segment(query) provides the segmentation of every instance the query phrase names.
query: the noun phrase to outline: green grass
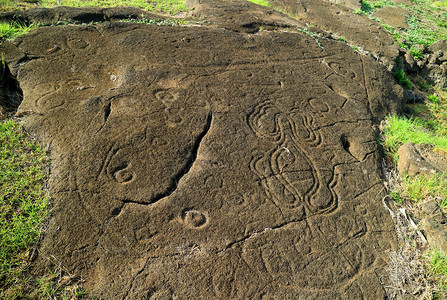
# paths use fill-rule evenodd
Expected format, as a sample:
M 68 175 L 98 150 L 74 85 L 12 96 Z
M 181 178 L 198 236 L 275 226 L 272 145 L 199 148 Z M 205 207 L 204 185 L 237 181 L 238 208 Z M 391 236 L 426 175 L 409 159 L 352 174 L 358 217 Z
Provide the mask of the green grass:
M 429 92 L 431 88 L 431 85 L 425 81 L 418 80 L 417 82 L 416 82 L 419 88 L 420 89 L 425 92 Z
M 393 74 L 395 79 L 396 79 L 397 83 L 406 89 L 411 89 L 412 87 L 411 81 L 410 81 L 405 72 L 403 69 L 396 69 Z
M 424 143 L 433 145 L 435 150 L 447 152 L 447 136 L 438 134 L 429 127 L 434 125 L 421 118 L 416 117 L 408 119 L 409 118 L 398 116 L 388 116 L 385 121 L 385 125 L 383 129 L 384 141 L 383 139 L 384 146 L 395 162 L 397 162 L 398 158 L 397 150 L 402 145 L 406 143 Z
M 159 26 L 186 26 L 192 24 L 200 24 L 200 21 L 191 21 L 187 20 L 184 18 L 178 18 L 158 19 L 151 19 L 149 20 L 144 18 L 142 19 L 123 19 L 118 21 L 121 22 L 127 22 L 141 24 L 153 24 Z
M 428 272 L 430 276 L 436 279 L 439 284 L 440 290 L 445 292 L 447 289 L 447 255 L 446 250 L 438 250 L 434 250 L 429 252 L 427 259 L 428 261 Z
M 414 58 L 421 59 L 425 56 L 424 55 L 423 47 L 422 47 L 419 45 L 412 45 L 409 50 L 409 52 Z
M 399 158 L 397 152 L 400 146 L 407 143 L 425 143 L 433 146 L 434 150 L 443 153 L 447 153 L 447 92 L 437 91 L 436 94 L 428 95 L 426 104 L 422 104 L 412 107 L 415 112 L 414 117 L 408 118 L 401 116 L 388 116 L 384 122 L 383 131 L 383 144 L 387 154 L 396 166 Z M 430 198 L 438 198 L 443 209 L 447 208 L 447 178 L 445 174 L 435 174 L 431 176 L 426 176 L 422 175 L 411 177 L 401 173 L 401 183 L 397 190 L 393 190 L 390 195 L 395 201 L 400 202 L 405 199 L 418 202 Z
M 259 5 L 269 7 L 270 5 L 269 1 L 267 0 L 247 0 L 249 1 Z
M 427 107 L 431 118 L 429 123 L 437 135 L 442 135 L 447 136 L 447 92 L 443 91 L 438 91 L 436 95 L 428 95 Z
M 298 31 L 311 37 L 312 37 L 318 46 L 323 49 L 323 47 L 318 38 L 322 36 L 321 35 L 312 31 L 305 27 L 296 27 L 297 31 Z
M 0 40 L 12 39 L 16 37 L 27 33 L 38 26 L 38 24 L 32 24 L 28 26 L 20 23 L 18 22 L 14 22 L 10 23 L 0 23 Z
M 171 14 L 176 14 L 188 10 L 185 4 L 185 0 L 85 0 L 81 1 L 77 0 L 60 0 L 59 2 L 56 0 L 34 0 L 30 1 L 16 0 L 0 0 L 1 7 L 0 9 L 7 10 L 30 7 L 30 3 L 34 3 L 44 7 L 64 6 L 77 7 L 93 6 L 108 7 L 127 6 L 131 6 L 144 9 L 148 11 Z
M 430 176 L 425 175 L 411 176 L 407 175 L 401 176 L 402 180 L 402 189 L 399 193 L 400 195 L 400 199 L 406 199 L 417 202 L 423 201 L 425 199 L 436 198 L 441 200 L 440 204 L 442 208 L 447 208 L 447 177 L 443 174 L 435 174 Z
M 442 1 L 434 2 L 430 0 L 413 0 L 411 4 L 401 3 L 397 3 L 386 0 L 371 1 L 363 0 L 361 9 L 354 10 L 354 13 L 367 15 L 372 19 L 377 21 L 390 33 L 402 48 L 409 50 L 414 57 L 419 59 L 423 58 L 424 49 L 438 40 L 447 39 L 447 1 Z M 405 21 L 408 25 L 408 29 L 403 28 L 401 29 L 395 28 L 372 16 L 372 14 L 375 10 L 387 6 L 399 6 L 409 11 Z
M 12 285 L 16 288 L 27 284 L 26 272 L 27 262 L 33 250 L 32 248 L 36 243 L 40 233 L 40 227 L 49 210 L 49 197 L 42 187 L 47 177 L 47 168 L 49 162 L 44 150 L 37 144 L 26 136 L 21 127 L 10 119 L 0 123 L 0 298 L 5 298 L 4 291 Z M 20 297 L 20 290 L 14 295 Z

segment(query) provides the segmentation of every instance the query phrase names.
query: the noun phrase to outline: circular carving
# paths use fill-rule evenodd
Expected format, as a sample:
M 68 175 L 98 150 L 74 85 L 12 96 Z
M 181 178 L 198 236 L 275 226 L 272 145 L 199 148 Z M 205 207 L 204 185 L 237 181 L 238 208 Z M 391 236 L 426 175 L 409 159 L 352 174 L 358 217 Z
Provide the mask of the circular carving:
M 124 163 L 117 167 L 113 170 L 113 177 L 117 182 L 122 183 L 126 183 L 130 182 L 134 178 L 134 174 L 133 171 L 131 171 L 130 167 L 131 166 L 126 163 Z
M 198 229 L 204 227 L 207 223 L 208 222 L 207 217 L 204 213 L 198 211 L 192 210 L 187 210 L 182 213 L 182 218 L 185 224 L 190 227 Z

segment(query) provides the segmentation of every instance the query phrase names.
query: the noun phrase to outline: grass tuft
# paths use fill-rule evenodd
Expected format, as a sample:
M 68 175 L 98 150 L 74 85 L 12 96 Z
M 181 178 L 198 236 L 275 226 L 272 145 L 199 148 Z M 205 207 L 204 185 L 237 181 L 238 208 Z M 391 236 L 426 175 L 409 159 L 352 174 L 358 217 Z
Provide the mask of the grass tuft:
M 428 259 L 428 271 L 431 276 L 436 278 L 439 283 L 441 291 L 447 290 L 447 253 L 443 250 L 435 250 L 429 252 L 427 259 Z
M 256 4 L 263 6 L 270 7 L 270 4 L 268 0 L 247 0 L 249 1 Z
M 42 187 L 47 177 L 47 170 L 49 162 L 43 149 L 33 141 L 28 138 L 20 126 L 13 121 L 7 120 L 0 123 L 0 298 L 5 297 L 3 291 L 11 285 L 19 286 L 27 281 L 25 274 L 28 260 L 32 255 L 32 248 L 36 243 L 40 233 L 40 227 L 49 210 L 49 197 Z
M 412 87 L 411 81 L 408 78 L 404 70 L 402 69 L 396 69 L 393 74 L 395 79 L 396 79 L 397 83 L 406 89 L 411 89 Z
M 12 39 L 16 37 L 27 33 L 31 30 L 39 26 L 36 24 L 27 25 L 17 22 L 7 23 L 3 22 L 1 23 L 0 24 L 0 40 L 5 39 L 3 40 Z
M 384 146 L 388 153 L 392 156 L 394 161 L 397 162 L 398 158 L 397 150 L 402 145 L 406 143 L 416 143 L 414 144 L 423 143 L 433 145 L 435 149 L 447 153 L 447 136 L 437 134 L 428 128 L 432 125 L 424 119 L 415 117 L 409 119 L 405 117 L 395 116 L 390 116 L 386 118 L 383 129 L 384 141 L 383 139 Z
M 35 3 L 45 7 L 65 6 L 76 7 L 84 7 L 88 6 L 97 7 L 106 7 L 129 6 L 140 8 L 150 11 L 174 15 L 188 10 L 184 0 L 153 0 L 149 1 L 145 0 L 85 0 L 81 1 L 75 0 L 19 0 L 0 0 L 0 9 L 5 10 L 11 10 L 19 8 L 25 8 L 30 6 L 30 3 Z
M 423 201 L 425 199 L 431 199 L 436 198 L 441 200 L 441 207 L 447 207 L 447 177 L 443 174 L 437 174 L 437 173 L 430 176 L 426 175 L 408 176 L 402 176 L 402 186 L 401 197 L 417 202 Z

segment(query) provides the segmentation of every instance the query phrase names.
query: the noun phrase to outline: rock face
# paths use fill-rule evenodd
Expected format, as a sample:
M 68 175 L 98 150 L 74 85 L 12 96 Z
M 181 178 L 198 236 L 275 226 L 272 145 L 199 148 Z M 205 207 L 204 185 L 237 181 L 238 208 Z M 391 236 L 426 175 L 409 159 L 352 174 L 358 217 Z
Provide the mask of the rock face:
M 292 0 L 271 0 L 270 3 L 276 8 L 286 12 L 304 23 L 313 25 L 318 28 L 341 36 L 354 46 L 362 47 L 384 62 L 385 65 L 391 70 L 395 64 L 395 60 L 399 55 L 399 48 L 397 44 L 393 39 L 378 23 L 371 20 L 367 16 L 353 14 L 351 10 L 342 6 L 323 0 L 302 0 L 298 1 Z
M 381 283 L 387 250 L 396 248 L 393 224 L 381 201 L 384 195 L 374 126 L 385 114 L 399 111 L 399 89 L 385 68 L 372 59 L 355 53 L 350 47 L 336 41 L 316 39 L 296 31 L 282 32 L 265 31 L 255 34 L 205 27 L 179 27 L 118 23 L 105 23 L 92 26 L 43 27 L 0 47 L 9 51 L 10 62 L 23 91 L 24 98 L 19 110 L 30 112 L 22 118 L 26 128 L 50 146 L 52 158 L 51 192 L 55 207 L 36 265 L 36 272 L 47 263 L 46 257 L 51 255 L 69 271 L 82 276 L 88 294 L 101 299 L 362 299 L 383 299 L 386 295 Z
M 420 174 L 432 176 L 436 173 L 443 173 L 447 172 L 447 158 L 443 155 L 439 153 L 434 152 L 429 145 L 425 144 L 417 144 L 409 143 L 401 146 L 398 151 L 399 156 L 398 169 L 399 173 L 403 175 L 407 174 L 411 176 L 420 175 Z
M 426 214 L 424 218 L 420 222 L 419 226 L 424 232 L 430 245 L 436 249 L 447 249 L 447 217 L 442 211 L 439 204 L 436 200 L 432 200 L 422 204 L 422 209 Z
M 428 49 L 428 54 L 425 59 L 425 68 L 422 69 L 421 74 L 427 81 L 443 89 L 447 88 L 447 40 L 441 40 L 431 45 Z
M 397 28 L 401 28 L 408 29 L 409 27 L 407 23 L 405 22 L 407 17 L 410 13 L 408 10 L 398 6 L 388 6 L 386 7 L 380 8 L 373 12 L 372 15 L 377 18 L 381 19 L 385 23 Z
M 5 115 L 8 113 L 16 111 L 22 100 L 22 92 L 20 88 L 19 84 L 15 78 L 11 74 L 11 72 L 6 62 L 2 61 L 0 64 L 0 117 Z

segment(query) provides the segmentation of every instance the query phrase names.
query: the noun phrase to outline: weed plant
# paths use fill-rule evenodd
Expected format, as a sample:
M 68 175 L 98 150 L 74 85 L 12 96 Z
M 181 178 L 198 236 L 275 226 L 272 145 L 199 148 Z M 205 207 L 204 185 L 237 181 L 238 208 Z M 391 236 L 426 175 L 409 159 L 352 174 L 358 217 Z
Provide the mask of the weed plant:
M 406 89 L 411 89 L 412 87 L 411 81 L 410 81 L 405 72 L 403 69 L 396 69 L 394 72 L 394 77 L 399 85 Z
M 11 23 L 0 23 L 0 40 L 12 39 L 16 37 L 27 33 L 31 30 L 39 26 L 36 24 L 27 25 L 17 22 L 13 22 Z
M 419 86 L 419 89 L 425 92 L 429 92 L 431 89 L 431 85 L 429 84 L 425 81 L 418 80 L 417 83 L 416 81 L 418 88 Z

